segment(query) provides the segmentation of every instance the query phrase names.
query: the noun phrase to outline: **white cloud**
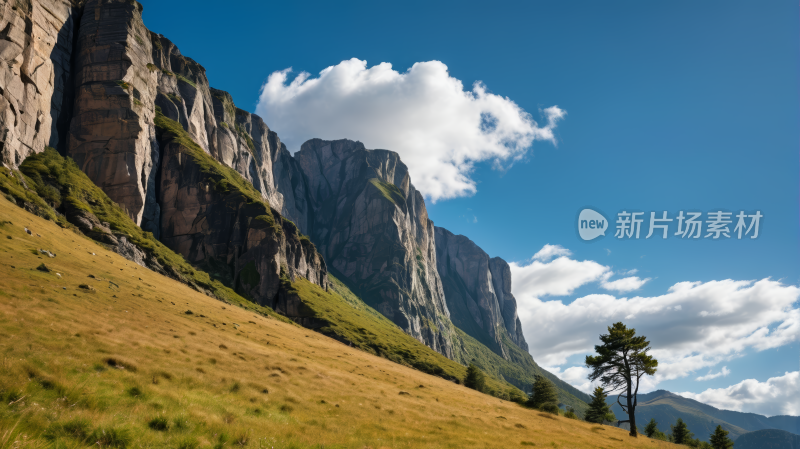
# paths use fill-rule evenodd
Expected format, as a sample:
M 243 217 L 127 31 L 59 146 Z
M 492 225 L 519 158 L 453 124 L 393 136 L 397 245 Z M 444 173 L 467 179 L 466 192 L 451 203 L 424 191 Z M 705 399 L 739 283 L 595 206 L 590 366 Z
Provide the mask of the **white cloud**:
M 527 265 L 521 265 L 515 262 L 509 263 L 513 280 L 512 284 L 513 292 L 516 297 L 541 297 L 549 295 L 560 296 L 571 294 L 575 289 L 589 283 L 605 278 L 611 274 L 610 268 L 593 261 L 578 261 L 562 256 L 548 263 L 544 263 L 536 260 Z
M 574 366 L 567 368 L 562 371 L 562 368 L 557 366 L 551 367 L 542 366 L 542 368 L 550 372 L 569 384 L 586 393 L 590 394 L 596 385 L 588 380 L 588 376 L 592 370 L 584 366 Z
M 592 353 L 599 335 L 607 332 L 607 326 L 620 320 L 649 338 L 654 354 L 659 361 L 657 380 L 673 379 L 686 376 L 697 370 L 710 367 L 734 357 L 746 349 L 762 350 L 777 347 L 800 340 L 800 311 L 794 304 L 800 296 L 800 288 L 768 279 L 764 279 L 756 282 L 727 280 L 706 282 L 684 282 L 676 284 L 665 295 L 649 297 L 617 298 L 611 295 L 599 294 L 584 296 L 567 305 L 559 300 L 544 301 L 529 293 L 530 288 L 517 289 L 512 282 L 513 291 L 518 301 L 523 329 L 532 354 L 539 363 L 550 366 L 564 364 L 570 355 Z
M 396 72 L 388 62 L 367 68 L 367 62 L 353 58 L 324 69 L 317 78 L 304 71 L 289 82 L 290 68 L 272 73 L 263 87 L 256 110 L 280 136 L 290 150 L 296 150 L 308 138 L 336 139 L 347 138 L 361 141 L 369 148 L 384 148 L 398 152 L 410 170 L 414 185 L 434 201 L 476 193 L 476 182 L 469 176 L 475 162 L 493 160 L 497 166 L 520 159 L 537 139 L 557 143 L 553 131 L 566 112 L 556 106 L 541 110 L 545 123 L 540 126 L 529 114 L 508 98 L 489 93 L 483 83 L 477 82 L 466 92 L 461 81 L 450 76 L 446 65 L 438 61 L 416 63 L 404 73 Z
M 642 279 L 636 276 L 632 276 L 612 281 L 601 281 L 601 287 L 607 290 L 623 293 L 633 291 L 638 289 L 651 279 L 649 278 Z
M 544 247 L 533 256 L 533 260 L 538 260 L 544 262 L 546 262 L 555 257 L 566 256 L 572 255 L 571 251 L 565 248 L 560 245 L 555 245 L 545 244 Z
M 765 382 L 760 382 L 754 379 L 748 379 L 726 388 L 708 389 L 698 394 L 685 392 L 677 394 L 721 409 L 737 411 L 744 411 L 761 414 L 768 416 L 781 415 L 800 415 L 800 371 L 786 372 L 783 376 L 770 378 Z
M 708 374 L 696 378 L 697 381 L 703 381 L 710 380 L 721 377 L 726 377 L 730 374 L 730 370 L 724 365 L 721 370 L 717 373 L 713 373 L 709 370 Z

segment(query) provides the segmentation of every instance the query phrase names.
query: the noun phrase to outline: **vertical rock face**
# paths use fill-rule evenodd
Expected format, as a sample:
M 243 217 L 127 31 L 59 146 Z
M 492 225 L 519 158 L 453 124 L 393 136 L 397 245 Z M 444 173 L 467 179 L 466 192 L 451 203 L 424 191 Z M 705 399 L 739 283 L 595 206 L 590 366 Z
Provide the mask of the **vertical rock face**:
M 153 43 L 153 58 L 158 78 L 158 94 L 156 103 L 167 117 L 180 123 L 203 149 L 221 163 L 236 170 L 240 175 L 252 183 L 270 205 L 278 210 L 282 209 L 283 197 L 275 187 L 273 176 L 273 164 L 282 145 L 276 133 L 270 130 L 260 117 L 235 107 L 234 103 L 229 93 L 211 88 L 203 67 L 190 58 L 183 56 L 175 45 L 163 36 L 151 32 L 150 37 Z
M 523 337 L 517 312 L 516 301 L 511 292 L 511 275 L 509 265 L 499 257 L 491 259 L 482 249 L 465 236 L 453 234 L 444 228 L 435 227 L 437 266 L 449 310 L 454 324 L 499 354 L 508 358 L 503 342 L 504 332 L 518 346 L 527 351 L 528 347 Z
M 84 7 L 78 37 L 75 68 L 75 104 L 69 132 L 68 153 L 95 184 L 102 188 L 111 199 L 118 203 L 137 224 L 141 224 L 144 213 L 147 191 L 153 186 L 159 158 L 153 123 L 157 79 L 152 67 L 152 45 L 141 17 L 142 8 L 140 4 L 126 0 L 88 0 Z
M 502 316 L 504 325 L 511 340 L 524 351 L 528 352 L 529 348 L 523 334 L 517 310 L 517 303 L 515 298 L 511 292 L 511 272 L 508 263 L 500 257 L 496 257 L 489 260 L 489 267 L 492 277 L 494 289 Z
M 221 182 L 224 171 L 200 147 L 194 148 L 169 133 L 163 132 L 159 137 L 163 152 L 158 201 L 161 206 L 161 242 L 185 257 L 187 261 L 209 273 L 244 296 L 260 304 L 275 307 L 281 285 L 281 275 L 294 279 L 300 275 L 317 284 L 327 288 L 327 269 L 324 261 L 310 241 L 300 235 L 294 224 L 282 218 L 278 212 L 258 200 L 255 191 L 248 197 L 247 191 Z
M 329 141 L 316 139 L 306 142 L 294 157 L 294 163 L 285 158 L 288 152 L 279 157 L 281 170 L 298 168 L 303 171 L 277 176 L 279 188 L 286 188 L 284 196 L 295 200 L 295 204 L 286 203 L 283 210 L 301 225 L 302 230 L 312 236 L 334 273 L 340 275 L 360 297 L 414 337 L 448 357 L 452 357 L 453 334 L 448 310 L 437 271 L 433 223 L 428 217 L 423 197 L 411 183 L 407 168 L 396 153 L 384 150 L 367 150 L 361 143 L 347 140 Z
M 4 166 L 15 168 L 29 155 L 43 151 L 45 146 L 64 147 L 67 114 L 71 108 L 70 64 L 73 48 L 73 34 L 76 30 L 76 10 L 70 0 L 40 0 L 36 1 L 0 0 L 0 157 Z

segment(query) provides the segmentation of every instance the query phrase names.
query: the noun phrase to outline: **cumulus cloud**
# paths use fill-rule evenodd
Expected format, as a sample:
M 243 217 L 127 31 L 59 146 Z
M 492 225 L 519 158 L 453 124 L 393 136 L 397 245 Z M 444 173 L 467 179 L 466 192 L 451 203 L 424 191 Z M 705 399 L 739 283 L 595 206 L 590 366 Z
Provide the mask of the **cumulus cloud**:
M 697 394 L 686 392 L 677 394 L 721 409 L 737 411 L 744 411 L 761 414 L 768 416 L 781 415 L 800 415 L 800 384 L 800 371 L 786 372 L 783 376 L 770 378 L 765 382 L 760 382 L 755 379 L 748 379 L 725 388 L 709 389 Z
M 620 321 L 639 330 L 650 339 L 654 354 L 660 363 L 656 381 L 684 377 L 695 371 L 713 366 L 748 349 L 762 350 L 777 347 L 800 340 L 800 311 L 795 304 L 800 296 L 800 288 L 769 279 L 757 281 L 737 281 L 683 282 L 675 284 L 663 296 L 620 298 L 606 294 L 591 294 L 566 304 L 559 300 L 542 301 L 540 292 L 525 283 L 517 287 L 517 277 L 513 267 L 514 281 L 512 288 L 520 307 L 520 316 L 531 353 L 538 362 L 547 366 L 563 365 L 571 355 L 592 353 L 600 333 L 606 333 L 608 325 Z M 579 263 L 591 268 L 594 261 L 576 262 L 561 257 L 547 265 L 559 262 L 568 266 Z M 585 278 L 598 277 L 596 268 Z M 570 277 L 579 278 L 578 274 L 572 273 Z M 550 281 L 543 279 L 545 286 Z
M 601 288 L 611 291 L 616 291 L 622 293 L 633 291 L 638 289 L 651 279 L 649 278 L 642 279 L 636 276 L 632 276 L 612 281 L 605 281 L 601 282 Z
M 611 275 L 610 268 L 593 261 L 577 261 L 563 256 L 546 263 L 535 260 L 526 265 L 513 262 L 509 264 L 512 274 L 514 295 L 518 297 L 536 298 L 550 295 L 555 296 L 570 295 L 575 289 L 589 283 L 604 279 Z
M 291 150 L 296 150 L 307 139 L 316 137 L 330 139 L 348 138 L 361 141 L 369 148 L 382 148 L 397 151 L 409 168 L 415 186 L 433 201 L 473 194 L 476 190 L 476 182 L 469 177 L 474 164 L 481 161 L 493 161 L 498 166 L 507 165 L 523 157 L 536 140 L 556 143 L 554 128 L 567 112 L 555 106 L 541 110 L 542 125 L 509 98 L 490 93 L 482 83 L 476 81 L 471 90 L 465 90 L 462 82 L 449 74 L 446 65 L 438 61 L 419 62 L 403 73 L 394 70 L 388 62 L 367 68 L 367 62 L 353 58 L 322 70 L 316 78 L 304 71 L 289 81 L 290 69 L 272 73 L 263 87 L 256 110 L 279 135 Z
M 724 365 L 721 370 L 717 373 L 713 373 L 709 370 L 708 374 L 696 378 L 697 381 L 703 381 L 715 379 L 721 377 L 726 377 L 730 374 L 730 370 Z
M 533 260 L 538 260 L 544 262 L 548 261 L 555 257 L 566 256 L 572 255 L 571 251 L 565 248 L 560 245 L 555 245 L 545 244 L 544 247 L 533 256 Z
M 542 366 L 542 368 L 557 376 L 562 380 L 582 391 L 588 394 L 595 388 L 597 383 L 593 383 L 588 380 L 588 376 L 592 370 L 584 366 L 573 366 L 562 370 L 562 367 L 557 366 L 549 367 Z

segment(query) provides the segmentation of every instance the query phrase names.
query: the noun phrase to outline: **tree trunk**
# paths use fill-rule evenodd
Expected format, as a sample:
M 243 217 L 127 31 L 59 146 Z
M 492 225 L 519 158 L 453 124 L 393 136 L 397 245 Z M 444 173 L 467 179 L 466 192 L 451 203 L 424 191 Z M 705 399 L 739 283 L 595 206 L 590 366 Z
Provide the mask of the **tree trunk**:
M 638 437 L 638 432 L 635 421 L 635 407 L 632 402 L 632 397 L 631 384 L 629 381 L 627 388 L 627 400 L 630 430 L 630 436 L 634 437 Z

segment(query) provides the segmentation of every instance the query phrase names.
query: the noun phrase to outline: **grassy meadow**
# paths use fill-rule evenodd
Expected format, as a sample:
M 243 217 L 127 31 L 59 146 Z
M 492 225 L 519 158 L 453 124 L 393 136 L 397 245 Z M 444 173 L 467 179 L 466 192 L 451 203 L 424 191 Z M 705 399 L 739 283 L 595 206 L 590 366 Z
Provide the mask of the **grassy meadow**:
M 18 208 L 0 196 L 0 346 L 0 448 L 161 447 L 186 449 L 203 447 L 300 448 L 466 448 L 550 447 L 559 448 L 591 448 L 666 447 L 672 445 L 641 437 L 633 440 L 622 430 L 543 414 L 392 362 L 269 315 L 270 310 L 222 302 L 130 262 L 85 237 Z M 40 252 L 40 248 L 55 254 L 54 259 Z M 37 270 L 43 262 L 51 271 Z

